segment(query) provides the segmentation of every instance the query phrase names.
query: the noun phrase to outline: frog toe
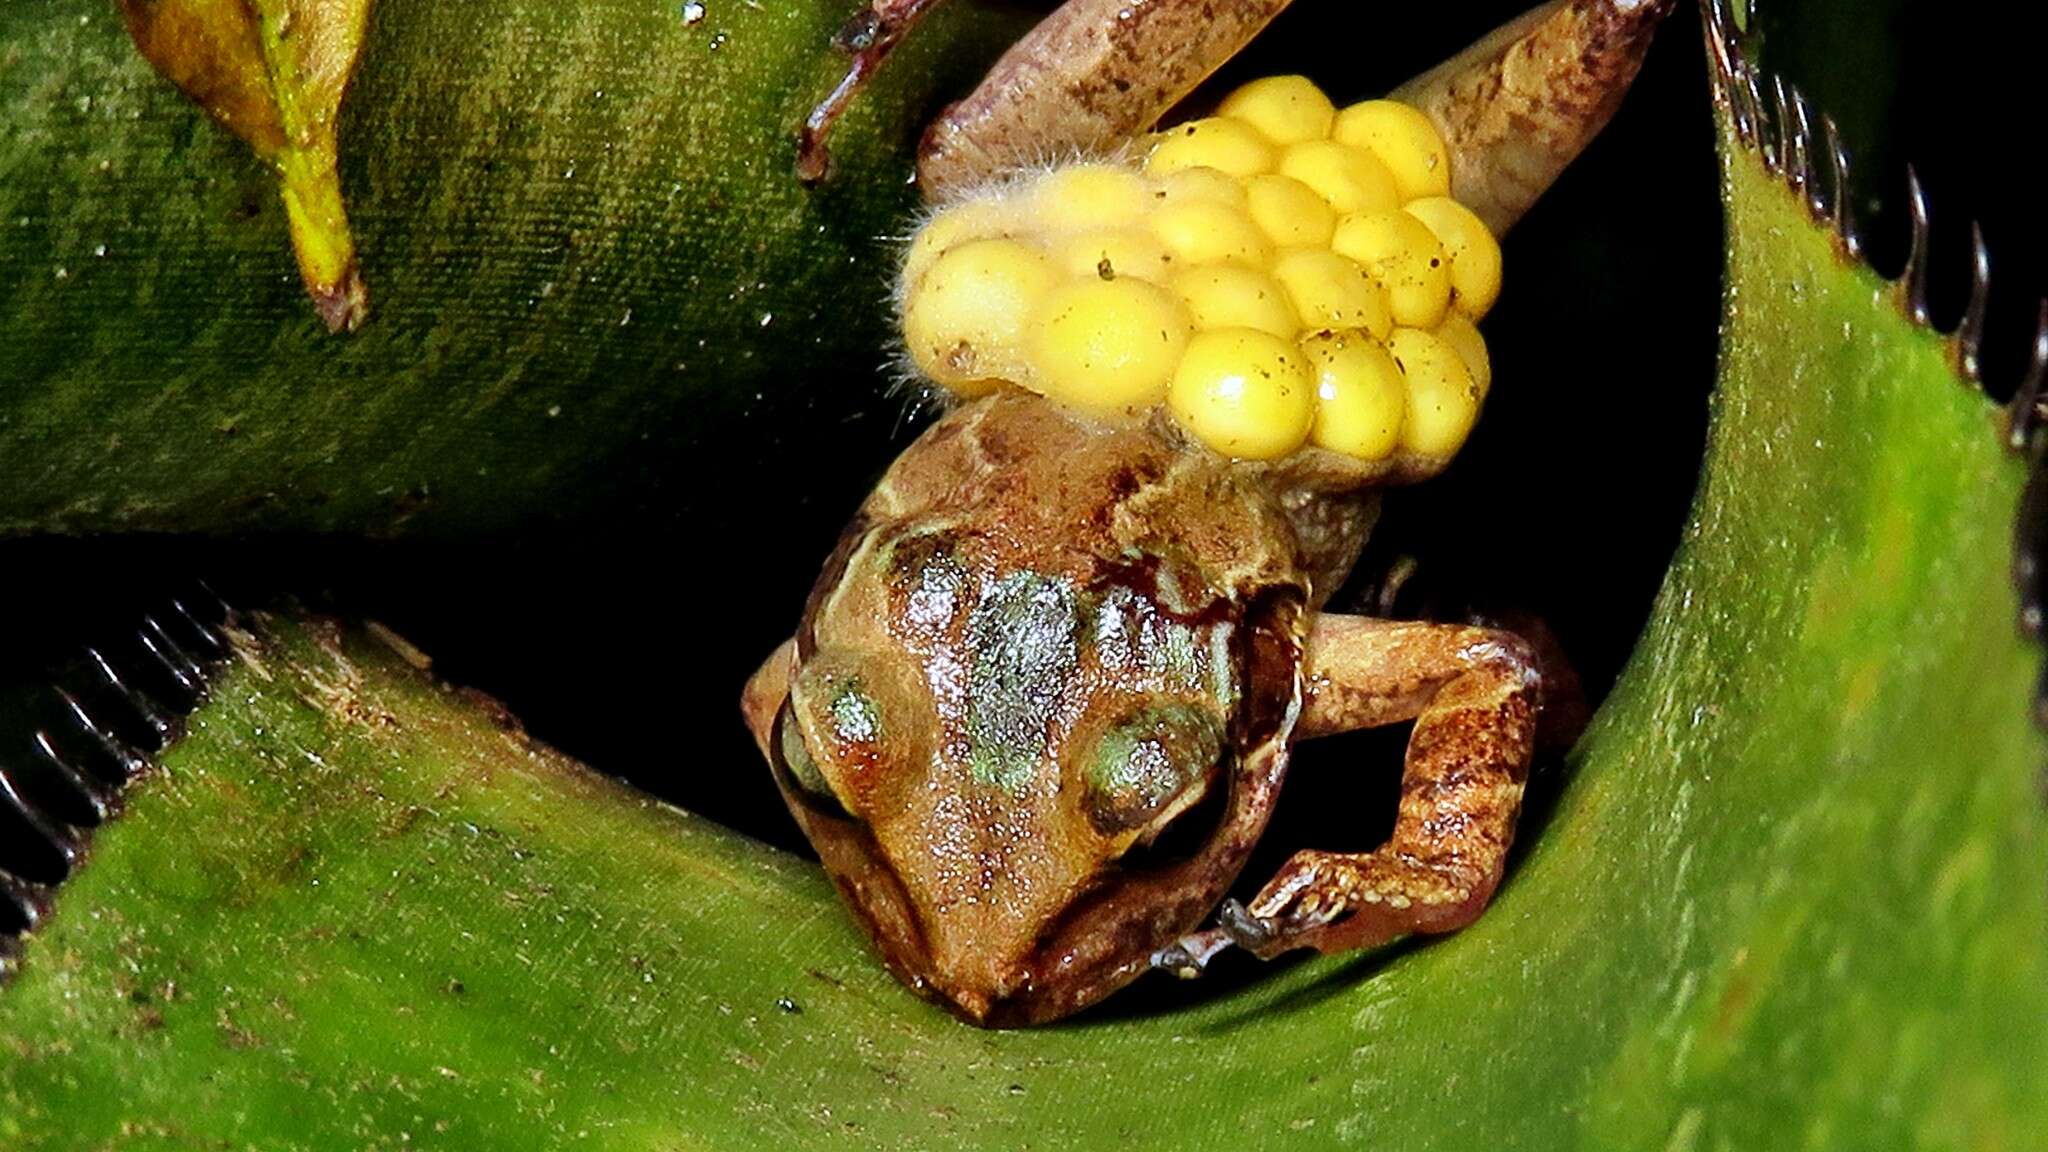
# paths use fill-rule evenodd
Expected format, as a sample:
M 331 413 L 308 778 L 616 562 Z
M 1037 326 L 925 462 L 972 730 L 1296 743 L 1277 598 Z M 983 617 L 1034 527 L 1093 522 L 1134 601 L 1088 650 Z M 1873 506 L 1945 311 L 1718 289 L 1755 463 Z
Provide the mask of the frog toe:
M 1169 972 L 1182 979 L 1196 979 L 1204 974 L 1209 963 L 1216 955 L 1233 944 L 1234 940 L 1222 929 L 1214 928 L 1185 935 L 1180 940 L 1153 953 L 1150 962 L 1152 968 Z
M 1221 931 L 1236 945 L 1255 954 L 1266 956 L 1280 934 L 1272 919 L 1254 914 L 1235 898 L 1224 901 L 1218 912 L 1218 924 Z
M 1241 947 L 1265 960 L 1303 947 L 1335 952 L 1355 945 L 1339 941 L 1354 910 L 1341 883 L 1342 860 L 1327 853 L 1308 851 L 1299 853 L 1248 906 L 1227 900 L 1218 913 L 1219 926 Z

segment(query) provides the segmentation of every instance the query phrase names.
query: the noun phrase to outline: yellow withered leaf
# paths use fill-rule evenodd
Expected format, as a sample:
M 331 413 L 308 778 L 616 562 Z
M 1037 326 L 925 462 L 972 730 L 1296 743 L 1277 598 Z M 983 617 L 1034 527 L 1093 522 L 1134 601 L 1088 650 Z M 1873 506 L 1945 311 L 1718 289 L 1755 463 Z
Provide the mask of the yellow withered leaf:
M 277 172 L 302 279 L 322 319 L 331 331 L 355 330 L 366 318 L 368 301 L 343 204 L 336 167 L 338 111 L 363 41 L 370 0 L 119 0 L 126 24 L 141 54 L 205 110 L 244 141 Z

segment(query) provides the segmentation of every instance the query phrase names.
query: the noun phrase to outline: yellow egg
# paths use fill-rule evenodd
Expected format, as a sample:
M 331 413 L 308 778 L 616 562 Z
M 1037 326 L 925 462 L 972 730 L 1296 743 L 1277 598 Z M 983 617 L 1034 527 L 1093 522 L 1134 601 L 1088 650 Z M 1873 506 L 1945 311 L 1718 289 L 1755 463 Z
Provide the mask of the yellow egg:
M 1388 349 L 1402 373 L 1407 387 L 1406 417 L 1401 432 L 1401 448 L 1417 455 L 1446 462 L 1464 442 L 1477 418 L 1481 396 L 1471 373 L 1453 347 L 1427 331 L 1398 327 L 1389 338 Z
M 1070 281 L 1049 291 L 1039 306 L 1041 320 L 1031 343 L 1038 387 L 1047 397 L 1099 414 L 1126 412 L 1160 402 L 1191 334 L 1193 325 L 1180 301 L 1163 288 L 1136 278 L 1101 279 L 1093 276 Z
M 1489 394 L 1491 379 L 1490 354 L 1482 336 L 1472 322 L 1454 311 L 1446 316 L 1442 324 L 1435 330 L 1438 338 L 1456 350 L 1472 375 L 1481 401 Z
M 1190 167 L 1211 167 L 1230 175 L 1242 177 L 1271 170 L 1275 159 L 1273 146 L 1258 130 L 1240 121 L 1218 117 L 1212 117 L 1189 122 L 1157 133 L 1155 146 L 1145 161 L 1145 170 L 1156 177 Z
M 1239 88 L 1224 100 L 1217 110 L 1219 115 L 1249 123 L 1275 144 L 1287 144 L 1328 137 L 1337 112 L 1326 95 L 1304 76 L 1285 75 L 1255 80 Z
M 1037 182 L 1028 199 L 1035 220 L 1042 230 L 1056 232 L 1121 228 L 1138 222 L 1153 206 L 1152 190 L 1147 180 L 1135 171 L 1109 164 L 1091 163 L 1066 166 L 1048 173 Z
M 899 280 L 899 293 L 905 293 L 915 285 L 932 263 L 949 248 L 969 240 L 1007 236 L 1017 228 L 1019 221 L 1014 207 L 1009 201 L 995 198 L 981 198 L 956 204 L 939 211 L 916 232 L 907 248 Z
M 1317 140 L 1291 145 L 1281 154 L 1277 171 L 1315 189 L 1339 215 L 1367 212 L 1389 211 L 1399 207 L 1400 199 L 1394 178 L 1381 163 L 1368 153 L 1331 140 Z
M 903 330 L 908 350 L 917 368 L 938 383 L 965 394 L 985 390 L 990 379 L 1028 384 L 1028 365 L 1022 353 L 1023 338 L 1031 329 L 1036 304 L 1057 278 L 1048 260 L 1035 249 L 1011 239 L 983 239 L 952 246 L 936 259 L 908 294 L 903 311 Z
M 1303 325 L 1285 289 L 1271 277 L 1257 270 L 1235 265 L 1213 265 L 1183 270 L 1174 276 L 1169 285 L 1185 302 L 1197 328 L 1205 330 L 1232 327 L 1253 328 L 1290 341 L 1298 336 Z
M 1285 288 L 1306 330 L 1361 328 L 1382 339 L 1393 329 L 1390 297 L 1385 287 L 1351 259 L 1323 249 L 1294 249 L 1283 252 L 1273 266 L 1273 277 Z
M 1399 446 L 1407 399 L 1405 378 L 1384 346 L 1365 334 L 1353 331 L 1322 333 L 1301 343 L 1316 378 L 1318 404 L 1309 439 L 1313 444 L 1365 460 L 1383 460 Z
M 1180 169 L 1155 178 L 1154 207 L 1191 200 L 1208 200 L 1243 210 L 1247 202 L 1242 180 L 1214 168 L 1200 166 Z
M 1335 140 L 1372 152 L 1392 173 L 1403 201 L 1417 198 L 1449 195 L 1451 181 L 1449 154 L 1432 121 L 1423 112 L 1397 101 L 1384 99 L 1365 102 L 1346 108 L 1337 117 L 1332 131 Z
M 1271 259 L 1271 244 L 1243 211 L 1212 200 L 1191 199 L 1166 203 L 1153 212 L 1149 221 L 1151 231 L 1179 265 L 1238 263 L 1256 267 L 1265 265 Z
M 1253 221 L 1277 246 L 1326 246 L 1335 230 L 1336 213 L 1318 192 L 1294 178 L 1275 173 L 1252 176 L 1245 183 L 1248 213 Z
M 1070 235 L 1054 243 L 1051 250 L 1051 261 L 1061 272 L 1071 276 L 1095 276 L 1104 280 L 1128 276 L 1162 284 L 1177 265 L 1162 243 L 1147 232 L 1136 229 L 1121 229 Z
M 1416 217 L 1398 210 L 1345 217 L 1340 221 L 1331 245 L 1333 250 L 1356 261 L 1388 289 L 1394 322 L 1405 327 L 1434 328 L 1447 312 L 1451 294 L 1450 271 L 1443 247 L 1429 227 Z
M 1447 197 L 1430 197 L 1409 201 L 1403 210 L 1423 221 L 1438 238 L 1450 260 L 1453 310 L 1475 320 L 1485 315 L 1495 303 L 1502 284 L 1502 255 L 1498 243 L 1482 221 L 1465 206 Z
M 1169 386 L 1167 404 L 1177 419 L 1191 434 L 1220 453 L 1242 459 L 1273 459 L 1287 454 L 1304 444 L 1314 417 L 1314 384 L 1303 353 L 1292 342 L 1249 328 L 1227 328 L 1197 333 L 1190 341 Z

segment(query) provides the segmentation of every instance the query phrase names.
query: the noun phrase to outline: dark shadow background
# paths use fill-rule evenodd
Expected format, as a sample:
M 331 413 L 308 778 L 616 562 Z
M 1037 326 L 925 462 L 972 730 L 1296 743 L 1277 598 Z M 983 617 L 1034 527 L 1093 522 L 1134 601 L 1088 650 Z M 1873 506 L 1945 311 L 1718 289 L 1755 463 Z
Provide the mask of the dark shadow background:
M 675 436 L 667 444 L 717 444 L 730 461 L 778 461 L 765 485 L 719 484 L 720 458 L 667 459 L 658 433 L 644 457 L 622 462 L 605 512 L 514 538 L 388 542 L 287 538 L 244 540 L 23 540 L 0 543 L 0 584 L 17 610 L 0 640 L 0 700 L 17 700 L 87 641 L 121 640 L 175 579 L 199 573 L 243 604 L 290 596 L 326 611 L 381 620 L 433 656 L 441 677 L 500 697 L 534 734 L 602 770 L 777 845 L 802 846 L 736 714 L 741 682 L 793 625 L 820 562 L 889 455 L 918 431 L 878 374 L 858 364 L 790 387 L 852 391 L 871 418 L 800 428 L 765 414 L 715 436 Z M 1476 434 L 1446 476 L 1393 497 L 1352 590 L 1338 600 L 1364 606 L 1389 566 L 1411 557 L 1416 571 L 1395 603 L 1400 615 L 1518 614 L 1546 620 L 1597 700 L 1623 667 L 1685 521 L 1704 439 L 1718 316 L 1720 225 L 1704 63 L 1695 15 L 1681 10 L 1667 27 L 1631 99 L 1607 134 L 1506 243 L 1507 288 L 1486 325 L 1497 383 Z M 1946 327 L 1961 313 L 1969 215 L 1982 217 L 1997 267 L 1987 362 L 1993 392 L 2010 392 L 2030 340 L 2035 302 L 2048 286 L 2032 141 L 2039 136 L 2032 21 L 1988 0 L 1872 4 L 1875 16 L 1772 42 L 1772 57 L 1849 127 L 1869 247 L 1880 270 L 1903 262 L 1902 163 L 1917 162 L 1935 206 L 1936 317 Z M 1441 59 L 1523 7 L 1517 2 L 1356 8 L 1345 0 L 1302 0 L 1218 83 L 1306 70 L 1342 102 L 1377 94 Z M 1253 881 L 1295 847 L 1370 847 L 1389 825 L 1402 732 L 1314 745 L 1300 758 Z M 0 758 L 27 744 L 0 704 Z M 1532 799 L 1537 820 L 1563 781 L 1553 769 Z M 13 831 L 0 822 L 0 865 Z

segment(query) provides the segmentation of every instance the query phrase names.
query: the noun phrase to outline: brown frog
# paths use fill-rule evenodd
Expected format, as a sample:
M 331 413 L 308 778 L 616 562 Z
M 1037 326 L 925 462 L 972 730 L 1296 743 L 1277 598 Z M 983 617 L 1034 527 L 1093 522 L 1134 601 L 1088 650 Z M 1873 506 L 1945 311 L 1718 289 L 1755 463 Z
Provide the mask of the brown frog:
M 1475 627 L 1388 621 L 1323 611 L 1363 548 L 1383 488 L 1432 474 L 1444 462 L 1398 457 L 1369 468 L 1314 448 L 1271 464 L 1231 460 L 1185 437 L 1170 420 L 1103 422 L 1009 387 L 947 412 L 899 457 L 857 514 L 815 585 L 794 638 L 767 659 L 745 689 L 743 711 L 798 822 L 895 974 L 978 1025 L 1051 1021 L 1090 1005 L 1154 966 L 1191 976 L 1231 944 L 1267 958 L 1299 947 L 1335 952 L 1460 928 L 1479 915 L 1500 882 L 1537 733 L 1544 686 L 1529 646 L 1512 634 Z M 1669 0 L 1570 0 L 1537 10 L 1402 92 L 1440 125 L 1465 185 L 1458 195 L 1505 228 L 1610 116 Z M 1413 720 L 1395 831 L 1369 853 L 1299 852 L 1247 905 L 1223 899 L 1265 827 L 1296 740 Z M 1078 90 L 1104 91 L 1100 64 L 1052 82 L 1073 54 L 1047 51 L 1130 25 L 1095 0 L 1072 0 L 997 68 L 989 84 L 1016 89 L 1021 66 L 1042 75 L 1026 97 L 970 96 L 928 137 L 926 178 L 942 184 L 962 154 L 1014 154 L 1022 147 L 1100 146 L 1101 100 L 1064 119 L 1056 110 Z M 1237 44 L 1154 45 L 1189 88 Z M 1168 84 L 1107 118 L 1146 127 L 1186 93 Z M 989 108 L 1033 107 L 1021 121 Z

